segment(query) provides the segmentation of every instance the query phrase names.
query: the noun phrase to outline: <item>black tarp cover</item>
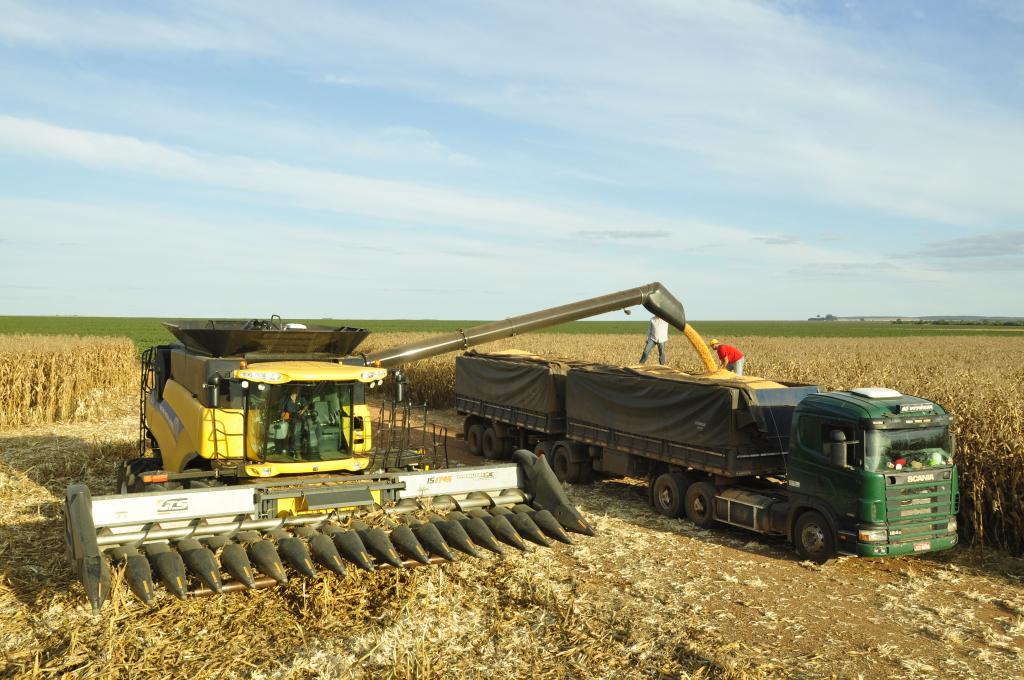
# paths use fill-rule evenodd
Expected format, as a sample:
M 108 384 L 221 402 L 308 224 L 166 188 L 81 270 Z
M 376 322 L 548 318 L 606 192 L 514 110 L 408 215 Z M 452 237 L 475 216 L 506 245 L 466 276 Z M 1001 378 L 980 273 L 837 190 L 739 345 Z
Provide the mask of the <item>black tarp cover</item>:
M 694 376 L 663 366 L 625 368 L 603 366 L 581 368 L 571 371 L 566 382 L 567 416 L 572 421 L 580 421 L 621 432 L 715 450 L 760 450 L 767 445 L 759 429 L 763 429 L 754 389 L 744 379 L 714 379 Z
M 456 358 L 456 393 L 461 396 L 547 414 L 563 414 L 565 410 L 565 377 L 570 367 L 587 365 L 583 362 L 548 358 L 513 350 L 495 353 L 468 352 Z

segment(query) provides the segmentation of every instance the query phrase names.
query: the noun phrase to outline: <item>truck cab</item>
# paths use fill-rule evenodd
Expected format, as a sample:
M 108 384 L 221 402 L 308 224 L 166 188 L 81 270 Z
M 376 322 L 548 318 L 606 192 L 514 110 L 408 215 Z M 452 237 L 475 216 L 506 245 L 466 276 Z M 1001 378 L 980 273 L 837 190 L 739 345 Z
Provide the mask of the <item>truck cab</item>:
M 953 465 L 954 443 L 949 429 L 950 417 L 939 404 L 884 388 L 859 388 L 854 390 L 810 395 L 801 400 L 794 411 L 786 481 L 788 496 L 787 532 L 804 558 L 821 559 L 832 551 L 862 556 L 893 556 L 951 548 L 957 542 L 956 517 L 958 506 L 957 468 Z

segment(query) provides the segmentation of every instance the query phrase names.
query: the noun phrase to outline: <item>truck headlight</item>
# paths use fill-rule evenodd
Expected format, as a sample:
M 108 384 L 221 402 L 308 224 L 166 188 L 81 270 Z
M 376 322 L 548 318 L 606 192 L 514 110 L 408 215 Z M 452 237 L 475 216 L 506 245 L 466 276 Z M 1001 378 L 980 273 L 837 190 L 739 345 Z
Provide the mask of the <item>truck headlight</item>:
M 947 525 L 947 531 L 951 533 L 956 533 L 958 526 L 956 516 L 949 518 Z
M 862 529 L 858 531 L 858 542 L 867 542 L 886 541 L 888 538 L 888 534 L 887 529 L 883 528 L 878 529 Z

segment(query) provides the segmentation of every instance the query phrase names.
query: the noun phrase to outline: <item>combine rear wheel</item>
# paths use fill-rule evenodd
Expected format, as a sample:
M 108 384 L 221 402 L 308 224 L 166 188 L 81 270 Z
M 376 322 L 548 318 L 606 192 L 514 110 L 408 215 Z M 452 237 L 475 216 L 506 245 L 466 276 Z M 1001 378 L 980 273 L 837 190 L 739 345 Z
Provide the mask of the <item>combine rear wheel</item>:
M 685 510 L 685 495 L 690 481 L 684 474 L 677 472 L 663 473 L 654 478 L 651 496 L 653 506 L 657 512 L 669 517 L 681 517 Z
M 706 481 L 694 482 L 685 493 L 685 513 L 688 519 L 701 528 L 710 529 L 715 524 L 714 509 L 714 501 L 717 489 L 714 485 Z
M 482 443 L 484 432 L 484 425 L 477 423 L 469 426 L 466 432 L 466 440 L 468 448 L 471 454 L 478 456 L 483 455 Z

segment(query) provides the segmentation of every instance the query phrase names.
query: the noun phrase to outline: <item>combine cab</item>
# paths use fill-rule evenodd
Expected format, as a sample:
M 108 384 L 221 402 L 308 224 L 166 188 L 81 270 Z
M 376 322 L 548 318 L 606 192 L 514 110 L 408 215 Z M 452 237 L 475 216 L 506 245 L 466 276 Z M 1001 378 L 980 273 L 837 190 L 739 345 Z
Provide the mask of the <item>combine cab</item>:
M 365 393 L 380 386 L 394 366 L 518 334 L 640 304 L 681 330 L 686 326 L 682 305 L 658 283 L 645 286 L 471 328 L 367 355 L 352 355 L 368 332 L 362 329 L 309 327 L 272 320 L 167 323 L 180 344 L 156 347 L 144 354 L 140 404 L 140 457 L 124 462 L 116 495 L 93 497 L 84 485 L 69 486 L 65 501 L 65 530 L 70 559 L 94 609 L 100 609 L 110 590 L 110 564 L 123 564 L 129 587 L 143 602 L 152 602 L 157 581 L 178 597 L 267 586 L 287 581 L 290 573 L 313 577 L 320 568 L 341 574 L 347 566 L 370 570 L 452 560 L 457 552 L 470 555 L 570 541 L 566 531 L 592 535 L 592 529 L 566 497 L 545 459 L 520 449 L 509 464 L 437 469 L 436 449 L 378 444 Z M 365 520 L 371 514 L 386 525 L 370 526 Z M 402 404 L 400 372 L 397 399 Z

